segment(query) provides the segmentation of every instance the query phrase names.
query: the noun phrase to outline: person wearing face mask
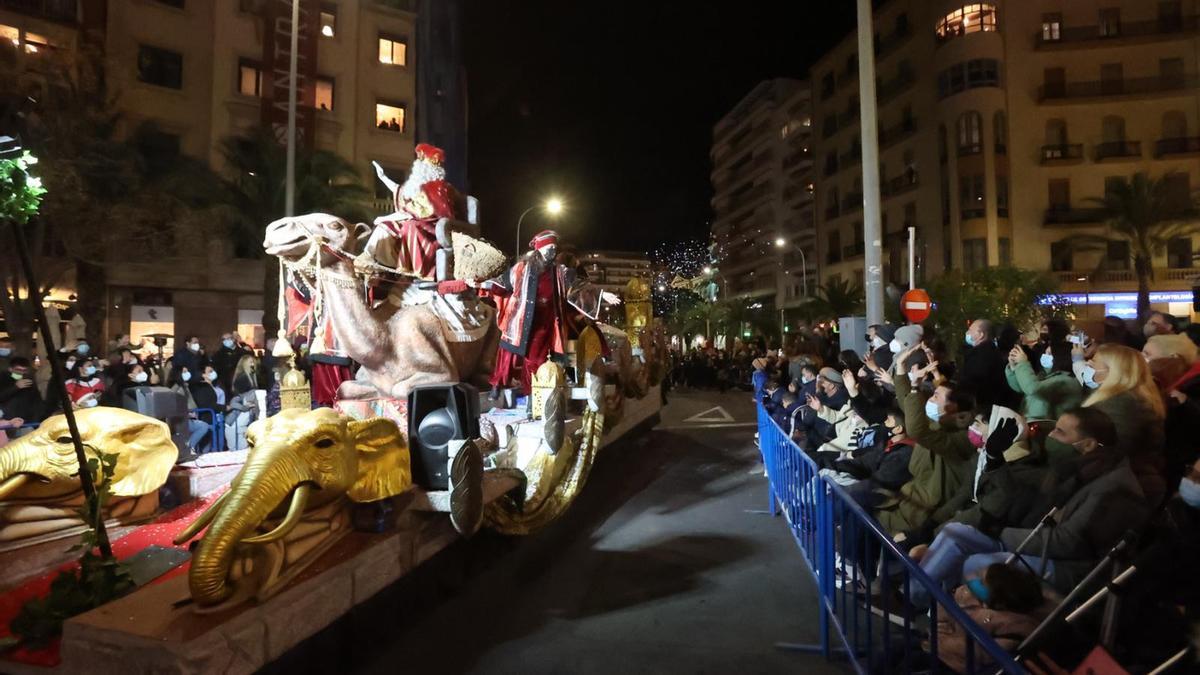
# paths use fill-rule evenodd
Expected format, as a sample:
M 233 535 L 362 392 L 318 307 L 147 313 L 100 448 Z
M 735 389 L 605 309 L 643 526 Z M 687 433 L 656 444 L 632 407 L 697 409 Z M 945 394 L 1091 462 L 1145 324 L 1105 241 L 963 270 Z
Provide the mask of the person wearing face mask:
M 240 360 L 250 353 L 242 344 L 235 333 L 226 333 L 221 336 L 221 344 L 211 358 L 211 364 L 218 374 L 218 381 L 226 391 L 230 390 L 235 370 Z
M 1058 506 L 1055 526 L 1041 529 L 1023 549 L 1022 556 L 1034 570 L 1042 568 L 1041 551 L 1046 551 L 1045 573 L 1053 588 L 1063 593 L 1069 592 L 1128 530 L 1140 528 L 1151 511 L 1129 461 L 1116 447 L 1118 434 L 1114 420 L 1097 408 L 1081 408 L 1065 413 L 1057 420 L 1047 439 L 1075 455 L 1056 465 L 1047 473 L 1030 508 L 1033 514 L 1043 514 Z M 1034 530 L 1035 526 L 1003 527 L 995 539 L 974 542 L 979 546 L 993 546 L 993 552 L 975 554 L 964 560 L 962 578 L 976 577 L 991 564 L 1004 561 Z
M 1155 517 L 1139 541 L 1139 551 L 1132 563 L 1135 573 L 1122 587 L 1119 642 L 1127 648 L 1131 658 L 1122 660 L 1123 665 L 1156 665 L 1163 662 L 1187 643 L 1200 616 L 1200 585 L 1195 583 L 1196 572 L 1200 567 L 1200 461 L 1194 458 L 1181 467 L 1178 491 Z M 1144 672 L 1150 668 L 1133 668 L 1130 672 Z
M 210 365 L 204 367 L 198 378 L 193 374 L 190 379 L 189 386 L 196 407 L 211 410 L 223 415 L 226 408 L 226 391 L 220 384 L 218 375 L 215 369 Z
M 872 509 L 885 499 L 885 495 L 897 491 L 912 478 L 908 467 L 915 443 L 907 436 L 903 409 L 894 404 L 888 410 L 882 424 L 873 425 L 874 433 L 868 434 L 870 442 L 864 445 L 862 441 L 867 436 L 860 436 L 860 442 L 850 457 L 835 461 L 831 470 L 854 481 L 838 480 L 845 486 L 848 482 L 847 491 L 855 501 L 865 508 Z
M 153 385 L 157 384 L 157 377 L 151 375 L 139 362 L 127 367 L 124 379 L 116 381 L 115 386 L 110 390 L 111 396 L 106 404 L 119 407 L 124 405 L 124 395 L 127 390 L 134 387 Z
M 918 324 L 901 326 L 895 330 L 892 340 L 888 344 L 888 349 L 893 355 L 893 366 L 896 355 L 910 350 L 917 346 L 922 340 L 924 331 L 922 326 Z
M 11 341 L 5 338 L 0 338 L 0 370 L 8 369 L 10 360 L 13 355 L 13 347 Z
M 854 449 L 855 430 L 867 425 L 854 410 L 851 404 L 845 375 L 829 367 L 821 369 L 818 379 L 818 395 L 806 398 L 806 404 L 816 414 L 812 417 L 810 430 L 806 438 L 806 449 L 820 466 L 828 466 L 842 455 Z
M 200 340 L 198 336 L 190 335 L 178 346 L 171 358 L 173 366 L 176 370 L 186 368 L 195 376 L 202 372 L 204 367 L 209 363 Z
M 975 398 L 980 407 L 985 409 L 994 404 L 1001 404 L 1016 408 L 1015 394 L 1011 395 L 1004 378 L 1005 359 L 995 346 L 993 324 L 989 321 L 981 319 L 973 322 L 967 332 L 965 338 L 967 348 L 963 355 L 962 369 L 958 376 L 959 389 L 970 394 Z
M 1084 407 L 1099 409 L 1111 419 L 1117 428 L 1116 448 L 1123 456 L 1128 457 L 1148 500 L 1155 505 L 1160 504 L 1167 494 L 1165 442 L 1165 402 L 1151 375 L 1149 367 L 1142 354 L 1129 348 L 1113 345 L 1101 345 L 1089 363 L 1093 371 L 1092 378 L 1099 386 L 1086 399 Z
M 19 418 L 25 423 L 36 423 L 41 421 L 45 415 L 44 403 L 34 382 L 31 363 L 27 358 L 16 356 L 9 359 L 7 368 L 0 371 L 0 418 L 12 420 Z
M 969 439 L 967 430 L 972 420 L 975 402 L 972 396 L 944 382 L 938 385 L 931 397 L 914 387 L 905 368 L 911 365 L 909 358 L 919 355 L 919 344 L 897 356 L 893 377 L 897 400 L 903 410 L 909 436 L 916 443 L 908 466 L 912 477 L 890 498 L 877 507 L 875 514 L 881 525 L 907 547 L 927 541 L 934 526 L 948 518 L 953 512 L 944 513 L 940 510 L 971 476 L 975 466 L 976 450 Z
M 867 334 L 870 352 L 875 363 L 878 367 L 886 369 L 891 367 L 894 355 L 889 346 L 891 342 L 895 337 L 895 330 L 887 324 L 877 324 L 868 327 Z
M 87 408 L 99 405 L 106 390 L 104 382 L 99 375 L 98 363 L 93 359 L 82 359 L 77 363 L 75 376 L 65 382 L 66 390 L 73 405 L 77 408 Z
M 1159 311 L 1155 311 L 1150 313 L 1146 321 L 1143 325 L 1143 334 L 1147 339 L 1156 335 L 1168 335 L 1177 333 L 1177 322 L 1174 316 Z
M 207 438 L 212 426 L 206 421 L 202 420 L 194 413 L 189 412 L 188 421 L 188 435 L 187 448 L 190 454 L 199 454 L 205 444 L 211 445 Z M 185 398 L 187 408 L 190 412 L 198 407 L 191 390 L 190 385 L 193 375 L 189 369 L 185 367 L 173 370 L 169 376 L 168 387 L 173 391 Z
M 1035 373 L 1028 356 L 1020 346 L 1014 346 L 1009 353 L 1005 375 L 1006 381 L 1011 390 L 1023 395 L 1020 410 L 1025 417 L 1032 420 L 1053 420 L 1066 410 L 1076 408 L 1083 402 L 1084 394 L 1083 388 L 1073 375 L 1070 344 L 1063 343 L 1058 345 L 1047 347 L 1038 357 L 1042 372 L 1040 376 Z

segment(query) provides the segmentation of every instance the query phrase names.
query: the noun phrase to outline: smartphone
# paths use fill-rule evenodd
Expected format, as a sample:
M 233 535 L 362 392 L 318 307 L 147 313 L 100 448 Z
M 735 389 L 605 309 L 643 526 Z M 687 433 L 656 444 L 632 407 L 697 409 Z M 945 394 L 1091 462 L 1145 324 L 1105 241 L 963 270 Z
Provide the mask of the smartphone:
M 1080 332 L 1076 333 L 1073 333 L 1068 336 L 1068 341 L 1069 343 L 1082 346 L 1082 345 L 1087 344 L 1087 334 Z

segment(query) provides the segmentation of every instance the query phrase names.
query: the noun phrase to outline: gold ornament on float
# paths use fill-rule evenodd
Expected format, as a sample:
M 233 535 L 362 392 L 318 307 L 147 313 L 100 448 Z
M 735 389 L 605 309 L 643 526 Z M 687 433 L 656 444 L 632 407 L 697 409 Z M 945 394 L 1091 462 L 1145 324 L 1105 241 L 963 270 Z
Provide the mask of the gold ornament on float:
M 650 324 L 653 314 L 651 299 L 650 285 L 645 279 L 635 278 L 630 280 L 626 286 L 624 302 L 626 323 L 625 329 L 629 336 L 631 347 L 640 349 L 639 335 L 642 330 Z
M 244 466 L 223 495 L 174 540 L 180 545 L 208 527 L 193 556 L 189 577 L 191 596 L 201 608 L 227 607 L 251 598 L 261 601 L 273 595 L 349 530 L 350 503 L 376 501 L 397 495 L 411 487 L 410 455 L 406 440 L 393 420 L 374 418 L 358 421 L 327 408 L 308 411 L 288 409 L 252 424 L 246 434 L 251 447 Z

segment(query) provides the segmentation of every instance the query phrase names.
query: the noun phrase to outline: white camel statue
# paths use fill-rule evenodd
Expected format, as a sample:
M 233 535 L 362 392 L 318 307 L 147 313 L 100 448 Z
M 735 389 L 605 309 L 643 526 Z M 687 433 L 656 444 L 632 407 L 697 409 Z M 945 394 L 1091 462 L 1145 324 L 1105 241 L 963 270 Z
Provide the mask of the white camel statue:
M 410 286 L 399 303 L 387 302 L 376 308 L 369 307 L 364 296 L 361 276 L 356 278 L 352 262 L 370 235 L 370 228 L 363 223 L 353 224 L 329 214 L 318 213 L 278 220 L 268 225 L 263 246 L 268 254 L 277 256 L 293 274 L 299 274 L 319 296 L 327 330 L 333 330 L 342 351 L 362 366 L 355 381 L 344 383 L 338 393 L 339 400 L 384 395 L 403 399 L 414 386 L 459 381 L 485 386 L 493 364 L 499 338 L 493 308 L 479 300 L 473 291 L 461 294 L 441 295 Z

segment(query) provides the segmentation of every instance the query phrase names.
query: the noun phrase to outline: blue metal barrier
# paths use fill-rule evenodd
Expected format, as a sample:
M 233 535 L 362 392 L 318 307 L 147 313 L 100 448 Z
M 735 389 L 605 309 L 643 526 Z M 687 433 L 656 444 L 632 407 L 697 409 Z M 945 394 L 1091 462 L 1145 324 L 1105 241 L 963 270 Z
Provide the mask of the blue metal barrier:
M 207 408 L 189 409 L 188 413 L 197 415 L 197 419 L 204 421 L 200 416 L 201 412 L 209 415 L 210 433 L 210 439 L 211 443 L 210 452 L 217 452 L 225 450 L 225 432 L 224 417 L 223 413 Z
M 959 607 L 953 598 L 923 572 L 917 563 L 898 547 L 885 530 L 843 487 L 821 474 L 814 461 L 788 437 L 759 404 L 758 409 L 759 442 L 769 481 L 771 513 L 780 508 L 817 584 L 820 600 L 818 645 L 780 644 L 780 648 L 822 652 L 829 659 L 836 654 L 845 656 L 859 673 L 937 671 L 972 673 L 1022 673 L 1027 672 Z M 906 612 L 910 584 L 920 585 L 932 598 L 928 614 Z M 938 613 L 944 621 L 957 623 L 954 650 L 939 649 Z M 893 598 L 898 593 L 903 602 L 897 604 Z M 841 646 L 834 647 L 834 634 Z

